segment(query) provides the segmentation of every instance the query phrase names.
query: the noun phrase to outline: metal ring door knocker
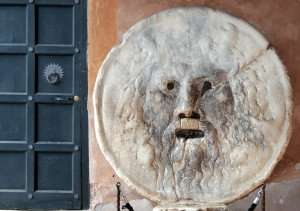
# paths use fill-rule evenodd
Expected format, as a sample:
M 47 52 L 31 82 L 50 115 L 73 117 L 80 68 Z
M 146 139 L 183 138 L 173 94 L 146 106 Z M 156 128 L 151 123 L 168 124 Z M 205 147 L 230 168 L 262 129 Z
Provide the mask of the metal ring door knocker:
M 62 67 L 59 65 L 54 63 L 50 63 L 52 64 L 47 65 L 44 70 L 44 75 L 45 79 L 48 83 L 52 85 L 56 85 L 56 84 L 60 83 L 64 76 L 64 72 Z

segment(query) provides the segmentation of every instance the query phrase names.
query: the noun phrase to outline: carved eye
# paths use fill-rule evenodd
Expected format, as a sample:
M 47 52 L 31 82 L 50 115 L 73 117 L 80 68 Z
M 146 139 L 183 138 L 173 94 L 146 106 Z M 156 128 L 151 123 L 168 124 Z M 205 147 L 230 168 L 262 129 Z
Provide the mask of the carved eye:
M 207 81 L 205 81 L 202 88 L 201 95 L 202 97 L 208 90 L 212 89 L 212 85 L 211 82 Z
M 167 89 L 170 91 L 174 89 L 175 85 L 174 81 L 168 81 L 166 85 Z
M 178 86 L 177 82 L 174 80 L 164 80 L 162 83 L 162 90 L 161 88 L 162 93 L 168 96 L 173 96 L 177 93 L 174 92 L 175 90 Z

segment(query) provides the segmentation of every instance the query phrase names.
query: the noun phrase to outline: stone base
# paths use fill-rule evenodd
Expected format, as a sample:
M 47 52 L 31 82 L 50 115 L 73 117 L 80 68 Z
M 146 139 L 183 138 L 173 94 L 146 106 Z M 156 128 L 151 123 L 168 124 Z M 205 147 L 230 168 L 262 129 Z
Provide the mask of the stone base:
M 176 205 L 166 205 L 158 206 L 153 209 L 153 211 L 229 211 L 227 207 L 228 206 L 222 205 L 211 206 L 199 205 L 178 205 L 174 204 Z

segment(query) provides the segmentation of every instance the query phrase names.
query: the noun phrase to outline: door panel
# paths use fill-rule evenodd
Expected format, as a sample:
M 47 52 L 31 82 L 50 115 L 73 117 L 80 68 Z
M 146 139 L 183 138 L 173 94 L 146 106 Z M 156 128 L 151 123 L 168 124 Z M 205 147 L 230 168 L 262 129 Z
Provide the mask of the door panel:
M 0 143 L 3 142 L 17 142 L 21 141 L 25 142 L 26 140 L 26 104 L 15 104 L 7 103 L 5 104 L 0 104 L 0 136 Z M 1 179 L 0 182 L 1 184 Z
M 11 151 L 7 152 L 1 152 L 0 155 L 0 172 L 6 172 L 0 174 L 0 189 L 2 190 L 6 190 L 25 191 L 26 187 L 26 154 L 23 152 L 16 152 Z
M 37 172 L 36 191 L 46 191 L 50 190 L 55 191 L 59 190 L 62 191 L 68 191 L 72 194 L 72 171 L 73 173 L 72 164 L 73 160 L 72 153 L 58 152 L 40 152 L 36 154 L 37 166 Z M 49 177 L 53 172 L 57 172 L 51 176 L 54 176 L 50 179 Z
M 1 66 L 0 73 L 1 77 L 0 78 L 0 93 L 11 92 L 15 92 L 22 93 L 26 92 L 26 81 L 24 80 L 26 77 L 26 55 L 18 55 L 0 54 L 0 68 Z
M 0 43 L 25 43 L 26 41 L 26 5 L 2 5 L 0 8 Z
M 38 127 L 37 134 L 38 132 L 37 138 L 37 142 L 73 142 L 73 116 L 74 118 L 73 111 L 73 105 L 49 104 L 39 104 L 37 108 L 37 129 Z
M 83 169 L 82 163 L 87 161 L 87 146 L 86 75 L 86 1 L 70 0 L 0 0 L 0 209 L 82 209 L 83 197 L 86 201 L 87 177 Z
M 37 44 L 54 44 L 73 45 L 73 6 L 38 6 L 36 12 L 37 10 L 37 23 L 38 27 L 37 38 Z

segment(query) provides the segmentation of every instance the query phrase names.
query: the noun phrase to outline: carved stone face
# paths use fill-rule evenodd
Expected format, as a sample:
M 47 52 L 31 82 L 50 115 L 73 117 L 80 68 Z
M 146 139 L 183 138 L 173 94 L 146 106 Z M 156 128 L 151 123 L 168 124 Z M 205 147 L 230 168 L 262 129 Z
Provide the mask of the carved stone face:
M 106 157 L 117 172 L 127 183 L 146 196 L 158 201 L 174 201 L 194 203 L 221 203 L 230 201 L 253 189 L 268 176 L 282 154 L 288 141 L 289 124 L 291 107 L 289 82 L 280 61 L 273 50 L 267 48 L 268 44 L 264 38 L 246 23 L 225 14 L 204 8 L 174 9 L 157 14 L 136 25 L 126 34 L 123 43 L 110 53 L 100 70 L 101 74 L 97 79 L 94 96 L 95 120 L 96 133 L 100 146 Z
M 227 73 L 222 70 L 210 70 L 204 73 L 202 70 L 187 64 L 180 63 L 173 66 L 169 65 L 169 70 L 162 70 L 159 65 L 152 70 L 151 77 L 143 80 L 147 84 L 143 84 L 137 89 L 140 94 L 139 104 L 142 105 L 142 119 L 151 137 L 149 143 L 154 150 L 154 156 L 153 160 L 155 164 L 154 168 L 157 172 L 157 180 L 158 184 L 157 189 L 163 192 L 167 192 L 175 198 L 190 198 L 195 184 L 199 184 L 205 175 L 212 174 L 216 165 L 222 165 L 224 161 L 221 157 L 219 138 L 226 135 L 234 117 L 233 111 L 234 107 L 234 100 L 230 85 L 227 79 Z M 173 188 L 167 191 L 165 186 Z

